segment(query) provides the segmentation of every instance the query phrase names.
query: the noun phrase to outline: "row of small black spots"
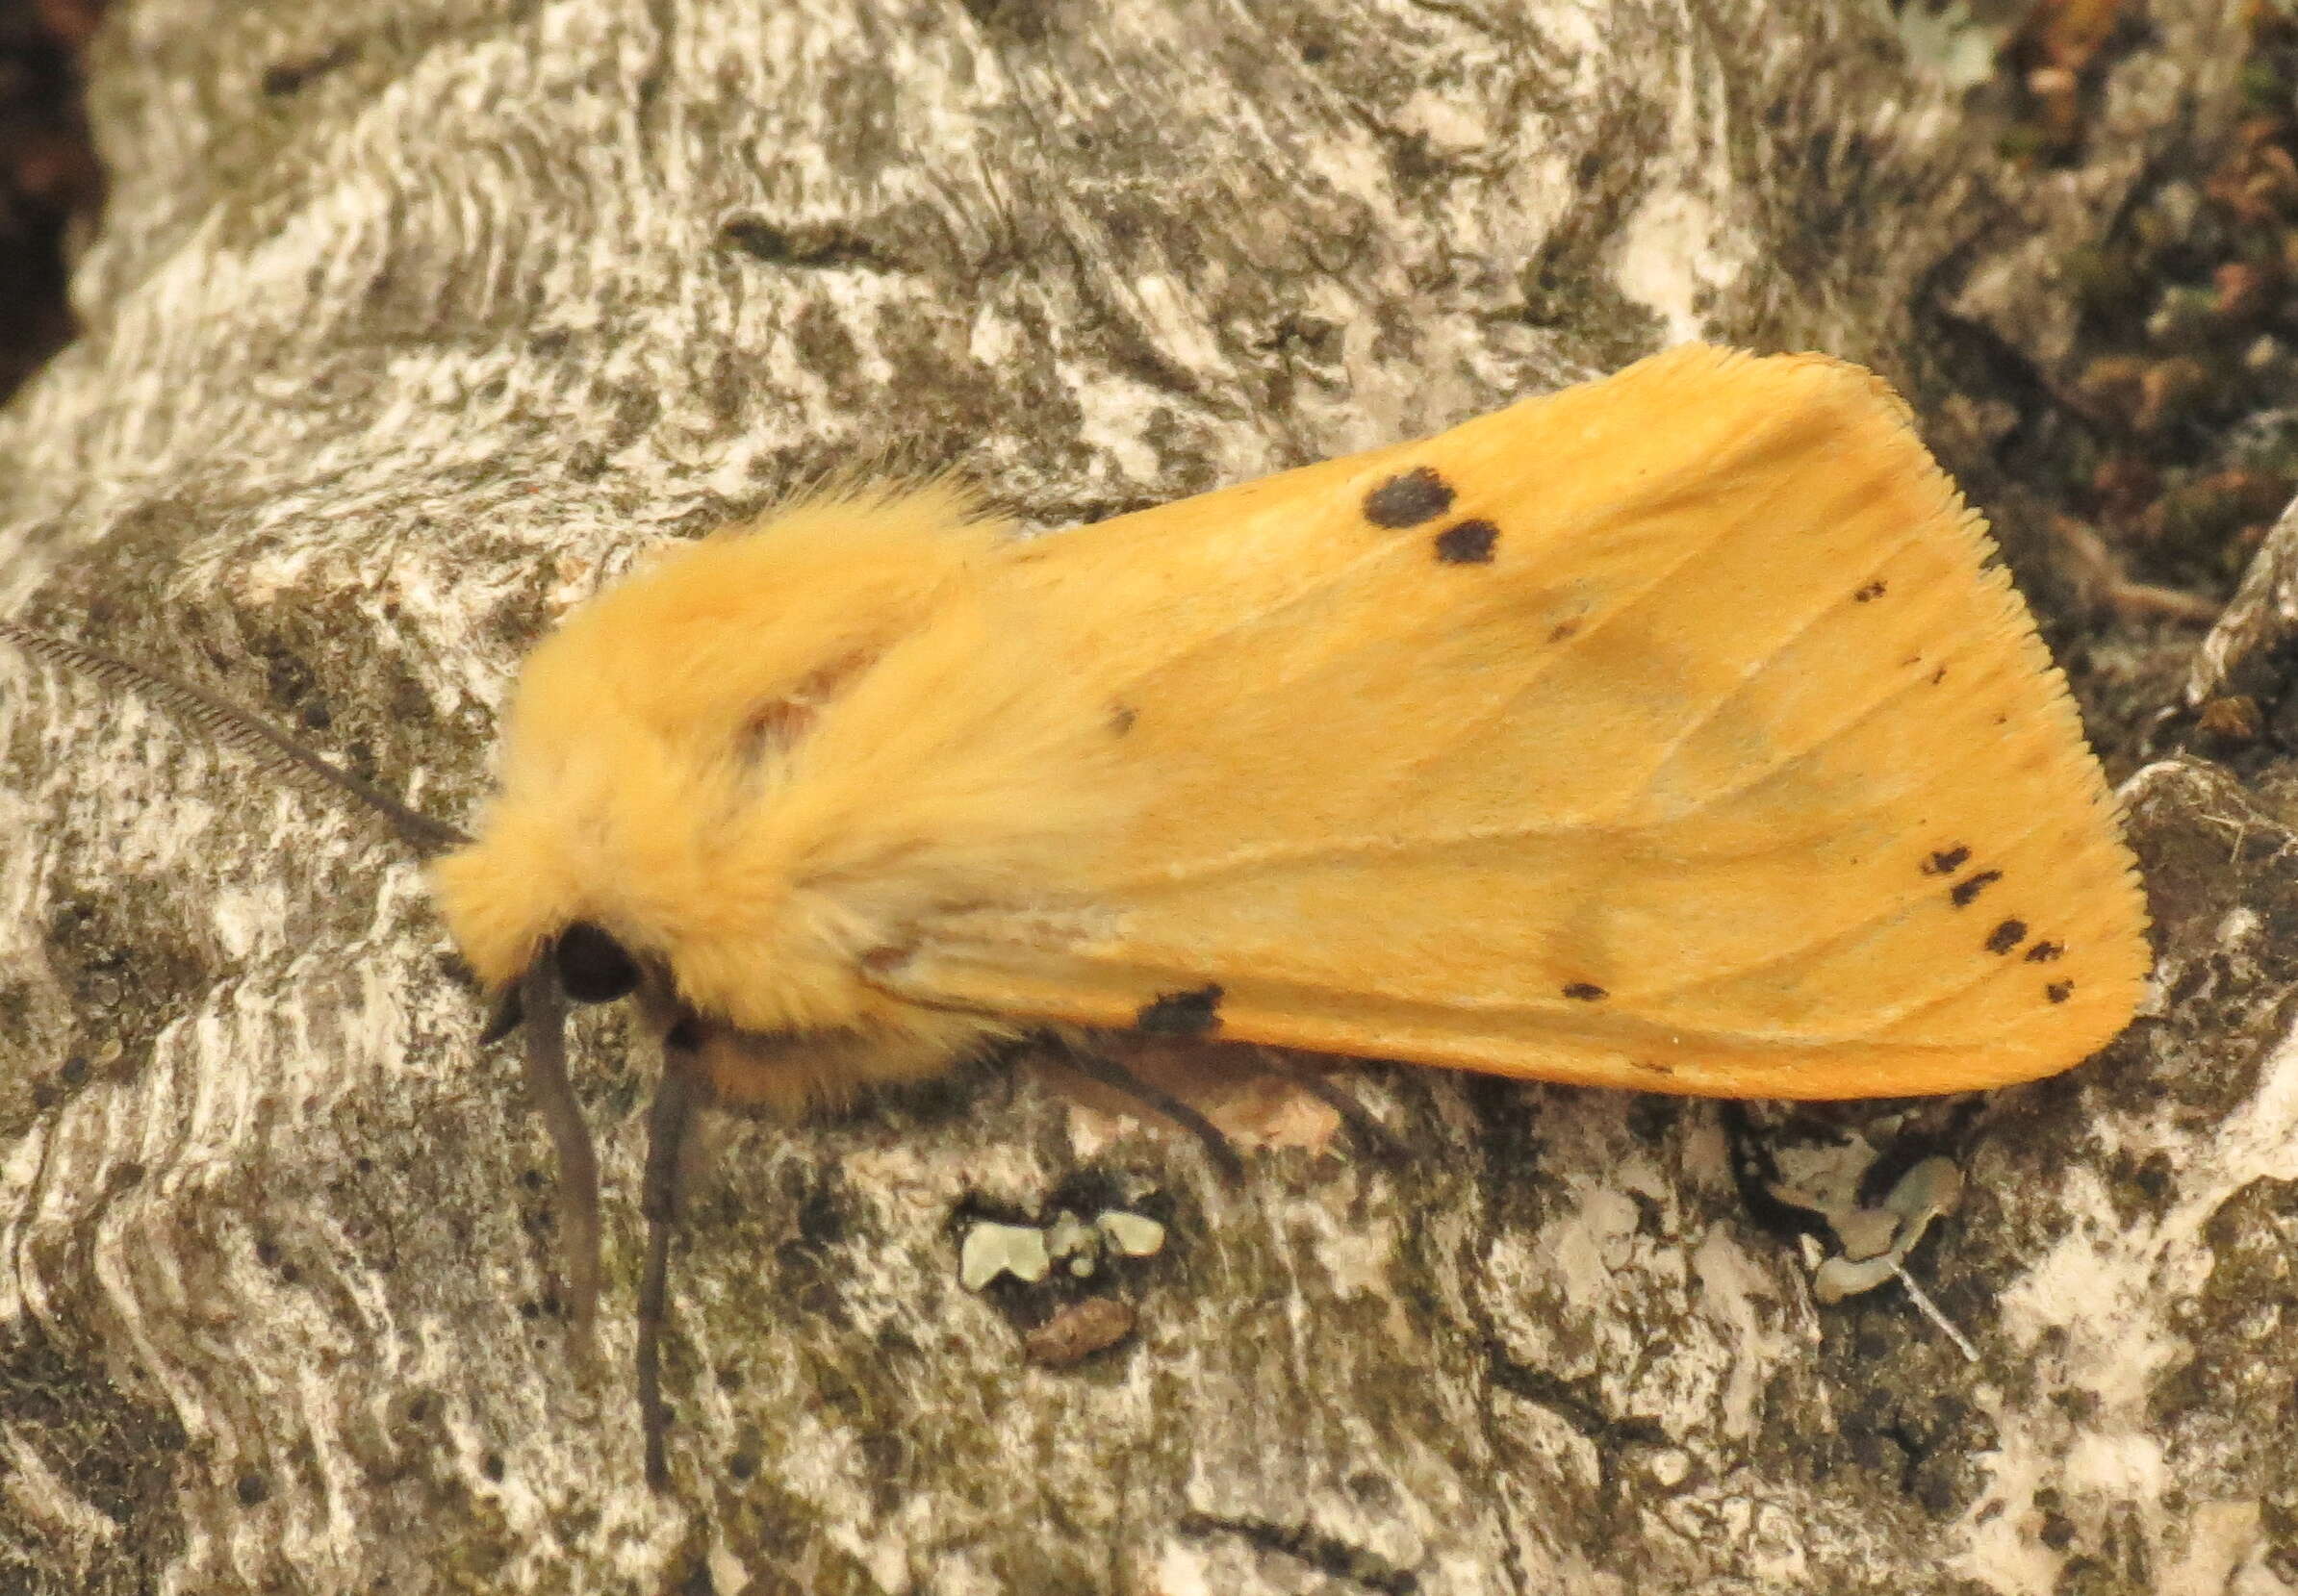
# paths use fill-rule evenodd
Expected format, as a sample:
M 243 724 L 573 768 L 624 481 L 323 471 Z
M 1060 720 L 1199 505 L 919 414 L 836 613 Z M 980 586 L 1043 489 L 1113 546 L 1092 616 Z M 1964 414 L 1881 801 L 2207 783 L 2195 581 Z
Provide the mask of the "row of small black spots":
M 1952 874 L 1970 859 L 1971 850 L 1968 847 L 1955 846 L 1932 853 L 1923 862 L 1921 869 L 1924 874 L 1937 875 Z
M 2030 928 L 2024 921 L 2010 917 L 1995 925 L 1983 943 L 1986 952 L 2007 956 L 2029 939 Z M 1950 902 L 1957 909 L 1969 906 L 1986 888 L 2004 877 L 1997 869 L 1977 872 L 1953 884 L 1949 893 Z M 1971 849 L 1958 845 L 1930 853 L 1919 867 L 1926 875 L 1952 875 L 1970 860 Z M 2056 961 L 2065 951 L 2063 944 L 2042 939 L 2027 950 L 2026 963 L 2048 963 Z M 2045 986 L 2045 996 L 2052 1003 L 2063 1003 L 2073 994 L 2072 981 L 2057 981 Z
M 2011 953 L 2027 940 L 2030 928 L 2021 921 L 2012 918 L 1998 925 L 1990 934 L 1985 946 L 1988 951 L 2004 955 Z M 2056 961 L 2066 951 L 2062 944 L 2049 940 L 2038 940 L 2026 950 L 2024 963 L 2046 964 Z M 2044 994 L 2048 1001 L 2056 1005 L 2067 1001 L 2075 988 L 2072 980 L 2062 979 L 2045 984 Z
M 1954 907 L 1967 907 L 1985 887 L 2002 878 L 2002 872 L 1990 870 L 1977 873 L 1957 883 L 1951 889 L 1950 898 Z
M 2010 953 L 2027 939 L 2029 928 L 2023 921 L 2013 918 L 2000 923 L 1989 934 L 1984 945 L 1987 951 L 2000 955 Z
M 1433 468 L 1418 467 L 1391 477 L 1368 492 L 1364 502 L 1364 516 L 1374 525 L 1394 531 L 1422 525 L 1445 515 L 1457 497 L 1451 485 Z M 1492 563 L 1500 529 L 1492 521 L 1478 517 L 1456 521 L 1437 536 L 1432 546 L 1439 563 L 1458 565 Z
M 1210 982 L 1199 988 L 1162 993 L 1137 1010 L 1133 1028 L 1144 1034 L 1187 1038 L 1203 1037 L 1219 1028 L 1219 1004 L 1225 994 L 1220 983 Z M 1562 987 L 1562 996 L 1577 1001 L 1596 1002 L 1608 997 L 1607 989 L 1589 981 L 1574 981 Z
M 1968 907 L 1985 889 L 2004 877 L 2000 870 L 1981 870 L 1953 884 L 1949 893 L 1950 902 L 1957 909 Z M 1930 853 L 1919 867 L 1926 875 L 1952 875 L 1969 862 L 1972 850 L 1967 847 L 1958 845 Z M 2003 953 L 2025 939 L 2027 929 L 2023 922 L 2012 919 L 2002 923 L 1989 936 L 1986 945 L 1989 951 Z

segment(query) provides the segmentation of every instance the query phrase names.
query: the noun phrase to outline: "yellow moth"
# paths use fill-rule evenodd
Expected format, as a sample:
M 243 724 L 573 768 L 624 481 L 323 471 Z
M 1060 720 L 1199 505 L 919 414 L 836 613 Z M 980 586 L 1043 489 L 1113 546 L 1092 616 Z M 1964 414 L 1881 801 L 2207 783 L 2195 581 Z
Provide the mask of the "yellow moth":
M 1050 1030 L 1085 1061 L 1102 1030 L 1397 1059 L 1535 1078 L 1708 1095 L 1832 1098 L 1935 1093 L 2043 1077 L 2082 1060 L 2131 1020 L 2150 961 L 2140 883 L 2072 703 L 1982 526 L 1916 440 L 1906 408 L 1871 373 L 1820 356 L 1759 358 L 1695 344 L 1442 433 L 1044 538 L 1025 539 L 946 485 L 830 496 L 672 550 L 574 614 L 525 663 L 501 745 L 500 789 L 477 834 L 432 865 L 443 917 L 506 1025 L 525 1015 L 529 1066 L 565 1164 L 576 1318 L 595 1293 L 594 1164 L 562 1074 L 562 1004 L 636 995 L 666 1047 L 648 1170 L 640 1375 L 652 1479 L 663 1478 L 654 1346 L 686 1114 L 709 1099 L 796 1108 L 869 1082 L 920 1078 L 1017 1035 Z M 401 829 L 425 846 L 460 833 L 402 815 Z
M 1931 1093 L 2037 1077 L 2080 1061 L 2128 1023 L 2149 964 L 2140 884 L 2070 699 L 1984 533 L 1877 378 L 1835 361 L 1687 347 L 1443 433 L 1041 539 L 1018 540 L 946 489 L 817 503 L 677 549 L 578 612 L 526 662 L 503 744 L 502 788 L 478 840 L 433 868 L 443 915 L 484 984 L 505 990 L 574 927 L 653 976 L 725 1098 L 794 1105 L 859 1081 L 922 1077 L 1023 1026 L 1130 1027 L 1580 1082 L 1716 1095 L 1834 1098 Z

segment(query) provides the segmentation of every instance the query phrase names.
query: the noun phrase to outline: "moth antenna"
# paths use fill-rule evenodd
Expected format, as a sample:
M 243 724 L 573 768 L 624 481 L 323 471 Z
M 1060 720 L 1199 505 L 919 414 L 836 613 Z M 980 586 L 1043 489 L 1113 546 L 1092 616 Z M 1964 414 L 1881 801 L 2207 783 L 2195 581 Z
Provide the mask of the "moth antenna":
M 685 1178 L 696 1109 L 709 1098 L 699 1053 L 686 1034 L 691 1027 L 682 1024 L 672 1026 L 664 1041 L 665 1067 L 649 1111 L 649 1143 L 642 1179 L 642 1212 L 647 1224 L 647 1243 L 637 1308 L 636 1380 L 645 1452 L 645 1476 L 650 1489 L 660 1493 L 669 1487 L 666 1450 L 670 1417 L 660 1387 L 660 1340 L 667 1314 L 669 1252 L 684 1203 Z
M 524 1028 L 523 1072 L 530 1101 L 553 1144 L 558 1171 L 557 1205 L 571 1324 L 578 1336 L 587 1339 L 594 1326 L 601 1272 L 599 1177 L 595 1149 L 567 1071 L 565 1038 L 567 1003 L 555 971 L 545 958 L 535 959 L 517 987 Z
M 458 828 L 412 808 L 386 792 L 324 759 L 251 713 L 197 684 L 96 648 L 0 619 L 0 635 L 32 657 L 81 673 L 104 685 L 141 692 L 222 746 L 251 757 L 264 771 L 319 785 L 354 798 L 385 818 L 401 838 L 425 859 L 472 840 Z
M 1240 1156 L 1224 1133 L 1197 1109 L 1107 1056 L 1089 1051 L 1062 1038 L 1056 1038 L 1060 1061 L 1081 1076 L 1123 1093 L 1197 1138 L 1224 1182 L 1234 1187 L 1243 1182 L 1244 1169 Z
M 1381 1157 L 1401 1159 L 1409 1154 L 1405 1145 L 1356 1098 L 1317 1070 L 1294 1064 L 1275 1050 L 1264 1046 L 1257 1049 L 1265 1071 L 1300 1089 L 1338 1113 L 1363 1150 Z

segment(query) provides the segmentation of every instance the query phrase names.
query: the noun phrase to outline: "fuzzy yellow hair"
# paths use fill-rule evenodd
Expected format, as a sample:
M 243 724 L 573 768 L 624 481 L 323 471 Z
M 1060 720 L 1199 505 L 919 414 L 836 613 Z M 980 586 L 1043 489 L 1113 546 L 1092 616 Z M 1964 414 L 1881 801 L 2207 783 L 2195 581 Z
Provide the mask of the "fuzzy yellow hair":
M 675 1000 L 702 1019 L 747 1035 L 718 1038 L 714 1073 L 730 1095 L 793 1103 L 855 1080 L 928 1074 L 1000 1027 L 991 1020 L 902 1002 L 859 978 L 873 953 L 897 954 L 920 918 L 960 908 L 1025 905 L 1050 861 L 1113 834 L 1125 815 L 1103 706 L 1034 648 L 1026 615 L 1000 605 L 971 576 L 1010 536 L 951 487 L 824 498 L 656 555 L 634 578 L 580 609 L 529 657 L 518 685 L 505 737 L 500 790 L 476 842 L 432 867 L 441 911 L 467 959 L 489 989 L 504 989 L 569 925 L 586 921 L 667 978 Z

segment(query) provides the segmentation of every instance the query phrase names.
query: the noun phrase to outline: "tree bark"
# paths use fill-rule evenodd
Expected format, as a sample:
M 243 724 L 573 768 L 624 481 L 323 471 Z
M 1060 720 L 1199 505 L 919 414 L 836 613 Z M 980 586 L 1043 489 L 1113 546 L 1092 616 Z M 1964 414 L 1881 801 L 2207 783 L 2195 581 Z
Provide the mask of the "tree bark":
M 1892 1285 L 1822 1308 L 1801 1257 L 1750 1217 L 1719 1105 L 1363 1067 L 1343 1078 L 1406 1146 L 1402 1161 L 1280 1147 L 1224 1191 L 1193 1145 L 1081 1114 L 1027 1077 L 984 1070 L 804 1128 L 728 1119 L 680 1240 L 669 1344 L 673 1489 L 645 1490 L 629 1368 L 646 1055 L 608 1019 L 581 1032 L 575 1057 L 606 1174 L 608 1296 L 594 1357 L 563 1332 L 548 1153 L 507 1051 L 486 1052 L 413 860 L 374 824 L 186 736 L 152 706 L 0 654 L 0 1591 L 1349 1592 L 2286 1590 L 2298 1583 L 2290 1243 L 2298 1228 L 2298 1062 L 2285 1037 L 2293 836 L 2280 800 L 2198 761 L 2147 768 L 2127 788 L 2162 929 L 2159 1010 L 2090 1066 L 1974 1102 L 1957 1139 L 1971 1192 L 1909 1266 L 1977 1346 L 1971 1362 Z M 109 18 L 91 86 L 114 197 L 75 278 L 86 334 L 0 416 L 0 608 L 220 688 L 438 814 L 472 813 L 510 673 L 550 621 L 653 543 L 751 513 L 830 469 L 961 470 L 1032 523 L 1055 527 L 1437 428 L 1693 336 L 1845 354 L 1907 383 L 1952 463 L 1984 446 L 1986 395 L 1952 393 L 1938 340 L 1948 323 L 2047 361 L 2059 340 L 2042 267 L 2158 160 L 2233 116 L 2232 7 L 2161 0 L 2151 42 L 2112 67 L 2087 157 L 2072 173 L 2025 181 L 1992 160 L 1987 125 L 1865 8 L 1816 0 L 1593 6 L 1469 0 L 780 0 L 141 3 Z M 1162 1251 L 1107 1266 L 1135 1335 L 1068 1367 L 1024 1355 L 1036 1299 L 958 1282 L 965 1226 L 1117 1204 L 1163 1221 Z M 1947 1124 L 1928 1108 L 1858 1126 L 1874 1141 Z

